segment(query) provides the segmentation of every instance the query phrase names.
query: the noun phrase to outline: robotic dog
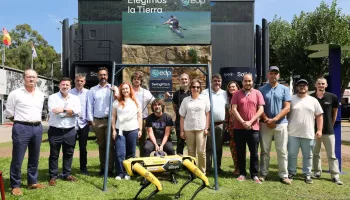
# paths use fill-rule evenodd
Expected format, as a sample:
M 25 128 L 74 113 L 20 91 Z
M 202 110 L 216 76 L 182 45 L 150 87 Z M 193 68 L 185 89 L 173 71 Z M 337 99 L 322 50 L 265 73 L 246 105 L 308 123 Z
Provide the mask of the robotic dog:
M 197 194 L 203 189 L 207 186 L 209 186 L 209 182 L 207 177 L 196 167 L 196 159 L 190 156 L 174 155 L 169 156 L 146 157 L 136 158 L 131 158 L 127 160 L 123 161 L 124 168 L 126 169 L 127 173 L 131 176 L 139 175 L 143 177 L 147 180 L 145 184 L 142 184 L 142 186 L 134 198 L 135 200 L 142 191 L 152 183 L 156 186 L 156 189 L 146 198 L 149 199 L 158 192 L 162 190 L 162 186 L 160 182 L 151 172 L 176 172 L 180 170 L 185 169 L 190 173 L 189 178 L 182 186 L 179 191 L 175 195 L 176 199 L 180 198 L 180 194 L 184 187 L 194 180 L 196 176 L 200 178 L 203 182 L 201 186 L 196 190 L 191 199 L 194 199 Z

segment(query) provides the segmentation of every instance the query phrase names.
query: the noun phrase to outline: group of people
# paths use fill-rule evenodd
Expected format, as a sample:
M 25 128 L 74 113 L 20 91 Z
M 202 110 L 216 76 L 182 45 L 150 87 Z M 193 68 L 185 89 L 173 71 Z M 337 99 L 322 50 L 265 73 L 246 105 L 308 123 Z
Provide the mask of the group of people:
M 296 84 L 295 95 L 291 96 L 290 89 L 278 82 L 280 76 L 278 67 L 271 66 L 268 73 L 268 83 L 258 89 L 254 89 L 253 78 L 251 74 L 244 74 L 242 81 L 242 90 L 237 82 L 232 81 L 227 84 L 227 91 L 221 89 L 222 81 L 220 74 L 214 74 L 211 78 L 211 87 L 202 91 L 201 81 L 195 79 L 189 81 L 189 76 L 184 74 L 180 77 L 182 85 L 179 91 L 175 92 L 173 99 L 174 110 L 176 114 L 176 122 L 180 118 L 179 124 L 176 128 L 177 135 L 186 140 L 189 155 L 194 156 L 198 155 L 198 167 L 203 173 L 210 174 L 212 170 L 212 153 L 216 151 L 218 172 L 222 174 L 221 163 L 224 132 L 228 131 L 230 138 L 229 144 L 234 165 L 233 174 L 238 176 L 237 181 L 245 181 L 247 174 L 246 167 L 246 144 L 250 152 L 250 176 L 256 183 L 260 184 L 268 179 L 270 158 L 270 152 L 273 139 L 277 153 L 279 176 L 281 182 L 289 186 L 296 175 L 298 153 L 301 147 L 303 159 L 302 171 L 305 183 L 312 184 L 312 177 L 319 178 L 322 172 L 320 155 L 321 143 L 325 144 L 332 181 L 339 185 L 343 184 L 339 176 L 339 165 L 335 153 L 335 140 L 333 128 L 337 115 L 339 103 L 336 95 L 326 92 L 327 82 L 326 78 L 317 78 L 315 85 L 316 91 L 309 96 L 308 89 L 309 83 L 304 79 L 298 80 Z M 214 122 L 213 133 L 216 139 L 216 149 L 212 148 L 212 137 L 209 130 L 210 126 L 209 112 L 212 112 Z M 182 153 L 183 141 L 177 139 L 177 153 Z M 213 110 L 210 110 L 209 88 L 212 92 Z M 259 143 L 260 145 L 260 163 L 259 160 Z M 315 172 L 312 176 L 312 167 Z M 188 87 L 184 85 L 189 82 Z
M 242 90 L 237 82 L 232 81 L 227 84 L 227 91 L 222 89 L 222 77 L 215 73 L 211 78 L 212 87 L 202 91 L 202 82 L 197 79 L 191 79 L 187 73 L 180 74 L 181 87 L 173 94 L 173 108 L 176 114 L 175 125 L 170 115 L 166 113 L 164 100 L 154 98 L 150 91 L 141 87 L 144 83 L 142 71 L 137 71 L 131 75 L 131 83 L 125 82 L 118 87 L 108 84 L 108 68 L 100 67 L 97 74 L 99 84 L 88 90 L 84 88 L 86 81 L 85 74 L 75 74 L 75 88 L 71 88 L 72 81 L 68 78 L 61 79 L 59 83 L 60 91 L 51 95 L 48 100 L 49 120 L 48 140 L 50 145 L 49 168 L 49 185 L 54 187 L 59 177 L 67 181 L 77 181 L 76 177 L 72 176 L 71 171 L 75 143 L 79 142 L 81 174 L 89 174 L 87 167 L 87 143 L 90 125 L 94 130 L 99 150 L 100 168 L 99 175 L 104 175 L 106 152 L 109 109 L 112 110 L 112 130 L 108 169 L 108 176 L 116 176 L 115 180 L 130 179 L 123 167 L 122 161 L 136 156 L 137 140 L 139 144 L 140 156 L 147 157 L 154 151 L 163 151 L 170 155 L 175 154 L 170 132 L 174 125 L 177 139 L 176 146 L 176 154 L 183 154 L 186 142 L 189 156 L 198 157 L 198 167 L 204 174 L 210 174 L 212 170 L 212 153 L 216 150 L 219 173 L 222 173 L 221 164 L 223 149 L 223 136 L 226 129 L 230 135 L 229 144 L 234 165 L 234 174 L 238 176 L 237 181 L 246 180 L 246 143 L 250 152 L 250 176 L 257 183 L 262 183 L 268 178 L 271 143 L 275 141 L 281 183 L 291 184 L 291 180 L 295 177 L 299 148 L 302 148 L 303 162 L 303 173 L 306 183 L 312 183 L 311 175 L 312 165 L 314 169 L 314 177 L 319 178 L 322 173 L 320 155 L 321 142 L 325 145 L 333 183 L 340 184 L 338 160 L 335 156 L 335 142 L 333 128 L 337 115 L 338 99 L 334 94 L 326 92 L 327 82 L 323 77 L 316 80 L 316 93 L 308 95 L 308 82 L 302 78 L 296 84 L 296 95 L 291 96 L 288 88 L 278 83 L 280 68 L 273 66 L 268 71 L 268 82 L 258 90 L 253 88 L 253 78 L 251 74 L 244 74 L 242 81 Z M 13 148 L 10 175 L 12 195 L 21 195 L 21 168 L 25 153 L 28 147 L 28 189 L 44 188 L 37 182 L 39 157 L 43 130 L 41 122 L 41 114 L 44 102 L 44 94 L 35 87 L 39 75 L 33 70 L 28 68 L 24 73 L 24 87 L 10 92 L 7 102 L 5 115 L 14 122 L 12 134 Z M 63 171 L 59 175 L 58 162 L 61 146 L 63 154 Z M 211 128 L 216 139 L 216 149 L 212 148 Z M 214 110 L 210 110 L 209 90 L 211 90 Z M 210 112 L 212 112 L 215 127 L 210 127 Z M 261 146 L 260 168 L 258 152 L 259 142 Z M 112 94 L 114 101 L 111 108 L 108 105 Z M 153 114 L 148 114 L 148 107 L 152 110 Z

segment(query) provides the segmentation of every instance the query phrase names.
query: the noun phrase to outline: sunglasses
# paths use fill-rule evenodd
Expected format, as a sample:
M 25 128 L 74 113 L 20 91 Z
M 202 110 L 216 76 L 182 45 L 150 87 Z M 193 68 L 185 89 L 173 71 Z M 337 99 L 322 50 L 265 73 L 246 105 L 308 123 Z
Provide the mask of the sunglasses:
M 190 88 L 195 89 L 200 89 L 202 87 L 198 86 L 193 86 Z

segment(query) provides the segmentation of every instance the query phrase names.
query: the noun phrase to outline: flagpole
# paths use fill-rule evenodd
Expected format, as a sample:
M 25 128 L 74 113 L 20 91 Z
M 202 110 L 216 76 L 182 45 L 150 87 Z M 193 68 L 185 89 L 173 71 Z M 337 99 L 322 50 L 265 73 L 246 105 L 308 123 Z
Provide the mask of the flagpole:
M 31 65 L 31 69 L 33 69 L 33 59 L 34 57 L 32 53 L 32 60 Z
M 2 64 L 4 70 L 5 67 L 5 44 L 4 47 L 2 57 Z

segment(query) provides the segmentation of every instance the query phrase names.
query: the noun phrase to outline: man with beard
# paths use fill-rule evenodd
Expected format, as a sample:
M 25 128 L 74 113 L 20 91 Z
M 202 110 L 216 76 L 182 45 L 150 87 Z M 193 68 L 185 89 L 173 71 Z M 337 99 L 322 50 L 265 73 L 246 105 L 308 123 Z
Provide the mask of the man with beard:
M 245 181 L 247 173 L 246 170 L 246 145 L 247 143 L 249 148 L 250 154 L 250 174 L 255 183 L 262 184 L 258 177 L 259 165 L 258 151 L 259 141 L 259 132 L 260 128 L 258 120 L 261 115 L 264 111 L 264 107 L 265 103 L 261 92 L 253 88 L 253 79 L 251 74 L 244 74 L 242 81 L 243 88 L 235 93 L 232 98 L 232 108 L 235 119 L 234 128 L 234 139 L 236 143 L 237 152 L 238 160 L 238 165 L 240 172 L 240 176 L 236 179 L 239 181 Z
M 41 122 L 41 118 L 44 101 L 44 93 L 42 93 L 36 85 L 38 78 L 37 72 L 31 69 L 24 70 L 24 87 L 22 87 L 10 92 L 8 97 L 4 114 L 12 121 L 14 121 L 12 132 L 12 157 L 10 169 L 10 175 L 11 195 L 18 196 L 23 194 L 20 188 L 21 184 L 21 169 L 26 150 L 28 149 L 28 160 L 27 175 L 28 189 L 37 189 L 45 187 L 41 184 L 37 183 L 38 173 L 38 165 L 43 129 Z
M 321 143 L 323 143 L 325 147 L 327 155 L 329 168 L 333 182 L 339 185 L 343 184 L 339 177 L 339 165 L 338 160 L 335 155 L 335 140 L 334 131 L 333 127 L 337 117 L 339 103 L 336 95 L 325 91 L 328 85 L 326 78 L 318 78 L 315 84 L 316 92 L 309 95 L 316 98 L 320 104 L 324 112 L 323 115 L 323 130 L 321 139 L 315 139 L 315 145 L 313 151 L 313 158 L 314 178 L 320 178 L 322 170 L 321 167 L 321 160 L 320 155 Z
M 142 134 L 141 138 L 139 138 L 139 144 L 140 156 L 144 156 L 144 151 L 145 141 L 147 137 L 147 132 L 146 132 L 144 127 L 146 118 L 148 117 L 148 105 L 152 103 L 152 102 L 155 98 L 154 97 L 149 90 L 145 89 L 141 87 L 144 83 L 144 81 L 143 72 L 139 71 L 137 71 L 132 74 L 131 79 L 133 89 L 135 92 L 136 97 L 139 102 L 140 102 L 142 111 L 143 123 L 143 127 L 140 127 L 140 132 L 141 130 Z
M 174 149 L 172 144 L 171 137 L 170 133 L 173 125 L 173 121 L 170 115 L 164 113 L 165 105 L 162 99 L 155 99 L 152 103 L 151 108 L 153 113 L 147 117 L 145 126 L 149 137 L 146 141 L 144 147 L 144 157 L 149 157 L 152 151 L 160 152 L 164 151 L 168 155 L 175 155 Z M 178 182 L 175 177 L 175 173 L 171 172 L 170 175 L 171 182 L 175 184 Z M 142 181 L 145 183 L 145 180 Z
M 296 84 L 296 88 L 297 94 L 292 96 L 291 107 L 288 117 L 289 124 L 288 125 L 288 165 L 289 179 L 293 179 L 295 177 L 297 168 L 297 161 L 299 149 L 301 148 L 303 159 L 303 166 L 302 171 L 305 178 L 304 181 L 308 184 L 312 184 L 313 182 L 311 178 L 312 158 L 312 154 L 314 143 L 314 138 L 319 139 L 322 137 L 323 121 L 323 112 L 322 108 L 319 103 L 315 98 L 308 95 L 308 82 L 304 79 L 300 79 Z M 315 134 L 315 117 L 317 126 L 316 137 Z
M 99 147 L 100 170 L 99 174 L 100 176 L 104 175 L 106 152 L 107 135 L 108 127 L 109 104 L 111 92 L 111 84 L 107 83 L 108 77 L 108 69 L 105 67 L 100 67 L 98 70 L 98 78 L 99 84 L 91 88 L 88 93 L 87 106 L 87 121 L 92 124 L 94 131 L 96 135 L 97 143 Z M 114 145 L 110 145 L 108 169 L 108 176 L 113 177 L 114 159 L 113 153 Z
M 279 68 L 276 66 L 271 66 L 267 75 L 268 83 L 259 89 L 262 94 L 264 98 L 265 103 L 264 109 L 264 113 L 262 114 L 260 126 L 261 130 L 260 136 L 261 144 L 261 151 L 260 172 L 261 176 L 259 178 L 263 183 L 267 176 L 269 171 L 270 155 L 270 151 L 273 138 L 274 138 L 277 155 L 279 171 L 280 180 L 282 183 L 290 185 L 291 181 L 288 179 L 287 162 L 288 162 L 287 157 L 288 129 L 287 131 L 288 121 L 286 117 L 290 110 L 290 100 L 291 102 L 290 92 L 288 88 L 278 83 L 279 75 Z
M 70 92 L 70 93 L 79 97 L 81 106 L 81 112 L 79 117 L 77 121 L 77 134 L 79 143 L 80 161 L 80 169 L 81 173 L 86 175 L 88 174 L 87 167 L 87 151 L 86 149 L 89 131 L 89 125 L 91 125 L 87 123 L 86 116 L 86 106 L 88 89 L 84 88 L 84 86 L 86 82 L 86 78 L 84 74 L 76 74 L 75 77 L 75 88 L 73 88 Z
M 50 178 L 49 183 L 50 186 L 56 186 L 56 180 L 58 177 L 58 160 L 60 151 L 62 145 L 63 159 L 63 171 L 62 175 L 65 180 L 74 182 L 78 180 L 75 177 L 71 175 L 71 169 L 73 158 L 74 150 L 76 139 L 76 116 L 80 116 L 79 115 L 81 111 L 80 99 L 76 96 L 69 93 L 71 86 L 71 79 L 65 77 L 61 80 L 59 85 L 60 91 L 56 93 L 51 95 L 48 100 L 48 104 L 50 117 L 49 122 L 48 138 L 50 146 L 49 167 L 49 174 Z
M 214 128 L 216 148 L 215 150 L 217 155 L 217 163 L 218 173 L 222 175 L 221 163 L 223 148 L 223 136 L 224 124 L 226 114 L 225 114 L 227 103 L 228 105 L 227 98 L 227 92 L 221 89 L 222 83 L 222 78 L 220 74 L 213 74 L 211 78 L 212 85 L 211 90 L 212 91 L 213 109 Z M 210 174 L 212 169 L 212 159 L 213 151 L 212 142 L 212 138 L 211 134 L 208 134 L 206 145 L 206 168 L 207 170 L 206 174 Z M 206 95 L 209 97 L 209 89 L 205 89 L 201 94 Z
M 177 141 L 176 153 L 179 154 L 183 154 L 184 144 L 185 146 L 185 140 L 180 137 L 180 120 L 179 109 L 184 98 L 190 95 L 189 84 L 190 82 L 189 75 L 185 73 L 182 73 L 180 77 L 180 85 L 181 83 L 180 89 L 174 92 L 172 102 L 173 100 L 173 109 L 176 115 L 175 126 Z
M 172 143 L 170 134 L 173 123 L 171 116 L 164 112 L 165 105 L 162 99 L 157 99 L 153 101 L 151 106 L 153 113 L 147 117 L 145 126 L 148 134 L 150 138 L 146 140 L 144 148 L 144 152 L 145 152 L 144 156 L 150 156 L 151 151 L 163 151 L 167 153 L 167 155 L 175 155 Z

